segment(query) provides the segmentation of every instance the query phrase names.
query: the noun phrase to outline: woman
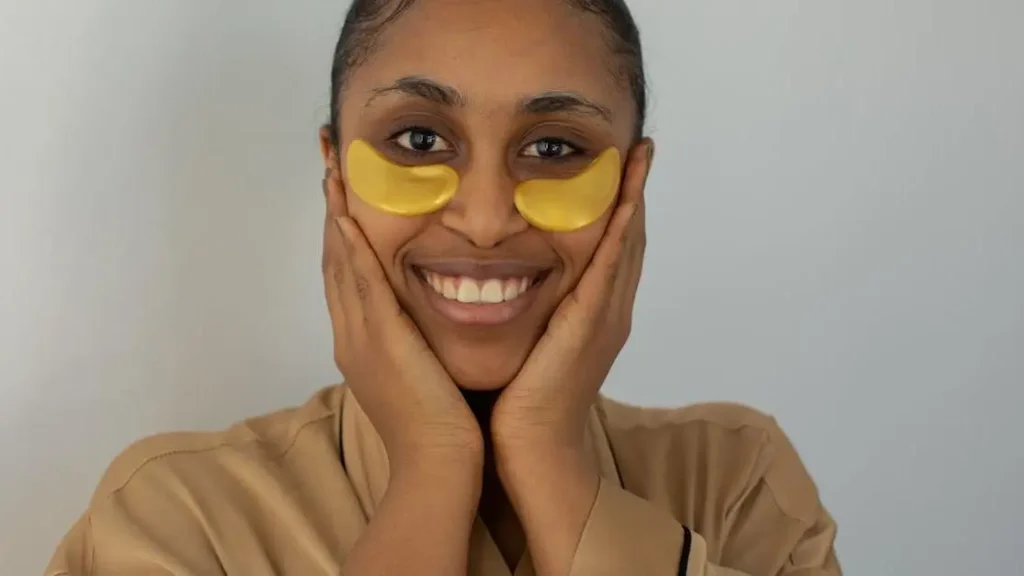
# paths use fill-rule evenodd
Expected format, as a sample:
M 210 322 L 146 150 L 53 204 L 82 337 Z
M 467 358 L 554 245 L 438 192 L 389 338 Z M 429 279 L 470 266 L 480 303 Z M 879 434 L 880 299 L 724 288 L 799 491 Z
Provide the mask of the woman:
M 772 419 L 737 405 L 708 405 L 654 412 L 601 399 L 598 392 L 628 334 L 645 243 L 643 190 L 653 157 L 653 142 L 642 136 L 646 99 L 638 32 L 622 0 L 356 0 L 350 10 L 337 48 L 332 76 L 332 119 L 321 133 L 326 199 L 324 274 L 337 362 L 347 382 L 325 390 L 301 407 L 246 421 L 220 434 L 171 434 L 142 441 L 115 459 L 84 516 L 64 539 L 47 575 L 370 574 L 816 576 L 841 574 L 832 548 L 836 530 L 798 456 Z

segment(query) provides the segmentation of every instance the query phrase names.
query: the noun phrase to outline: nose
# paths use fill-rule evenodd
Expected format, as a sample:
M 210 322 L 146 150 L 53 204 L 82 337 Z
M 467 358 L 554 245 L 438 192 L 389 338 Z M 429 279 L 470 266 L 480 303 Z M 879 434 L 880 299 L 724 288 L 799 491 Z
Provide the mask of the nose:
M 514 199 L 515 183 L 504 164 L 496 160 L 479 160 L 470 164 L 460 178 L 459 188 L 453 199 L 442 212 L 441 221 L 444 226 L 457 233 L 479 248 L 493 248 L 506 239 L 529 228 L 528 224 L 515 208 Z

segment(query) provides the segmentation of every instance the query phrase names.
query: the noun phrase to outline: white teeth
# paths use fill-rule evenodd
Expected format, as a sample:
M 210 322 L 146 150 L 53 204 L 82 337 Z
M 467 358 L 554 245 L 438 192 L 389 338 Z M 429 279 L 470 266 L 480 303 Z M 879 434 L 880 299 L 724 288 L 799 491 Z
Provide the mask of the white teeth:
M 505 301 L 511 300 L 517 297 L 521 293 L 519 280 L 509 280 L 504 283 L 502 296 Z
M 530 287 L 531 281 L 530 277 L 479 280 L 466 277 L 448 277 L 424 270 L 424 275 L 428 283 L 435 291 L 446 299 L 472 304 L 494 304 L 512 300 L 518 297 Z
M 476 281 L 464 278 L 460 279 L 460 281 L 457 296 L 457 301 L 465 303 L 475 303 L 479 302 L 481 293 L 480 288 Z
M 504 299 L 502 280 L 490 279 L 484 283 L 480 291 L 480 301 L 487 303 L 501 303 Z
M 455 280 L 451 278 L 444 278 L 443 280 L 438 277 L 438 282 L 442 284 L 442 290 L 437 291 L 445 298 L 451 300 L 457 300 L 457 291 L 455 287 Z

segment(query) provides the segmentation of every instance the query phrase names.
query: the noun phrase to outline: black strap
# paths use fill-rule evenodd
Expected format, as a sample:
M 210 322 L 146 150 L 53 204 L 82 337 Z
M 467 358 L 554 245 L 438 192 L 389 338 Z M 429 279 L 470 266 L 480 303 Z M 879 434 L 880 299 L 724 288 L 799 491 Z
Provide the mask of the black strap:
M 678 576 L 686 576 L 688 569 L 688 563 L 691 550 L 692 540 L 692 533 L 690 529 L 684 526 L 683 529 L 684 533 L 684 537 L 678 573 Z

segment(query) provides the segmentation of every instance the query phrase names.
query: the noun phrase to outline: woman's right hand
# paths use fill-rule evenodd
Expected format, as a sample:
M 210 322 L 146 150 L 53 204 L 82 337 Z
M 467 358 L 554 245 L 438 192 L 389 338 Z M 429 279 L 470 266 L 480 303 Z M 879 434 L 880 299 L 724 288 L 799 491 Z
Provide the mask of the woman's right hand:
M 323 266 L 326 294 L 335 340 L 335 359 L 348 385 L 384 442 L 392 468 L 429 466 L 433 460 L 446 459 L 447 464 L 458 463 L 481 465 L 483 453 L 483 441 L 479 426 L 460 392 L 411 319 L 400 306 L 373 250 L 358 225 L 347 213 L 346 200 L 339 175 L 332 171 L 325 176 L 324 189 L 327 200 Z

